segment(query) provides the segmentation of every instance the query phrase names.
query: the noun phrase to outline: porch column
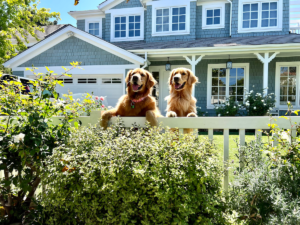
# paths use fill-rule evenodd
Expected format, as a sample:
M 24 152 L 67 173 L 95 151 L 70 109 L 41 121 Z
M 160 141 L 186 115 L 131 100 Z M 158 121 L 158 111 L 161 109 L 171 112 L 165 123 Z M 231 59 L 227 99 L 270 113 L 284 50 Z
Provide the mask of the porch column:
M 257 57 L 263 64 L 264 65 L 263 74 L 263 89 L 265 90 L 264 95 L 267 95 L 268 93 L 268 76 L 269 68 L 269 64 L 279 53 L 280 52 L 276 52 L 271 56 L 269 56 L 269 52 L 265 53 L 264 52 L 264 56 L 258 53 L 254 53 Z
M 196 66 L 202 59 L 205 55 L 200 55 L 198 59 L 196 59 L 196 55 L 192 55 L 192 59 L 191 59 L 187 56 L 183 56 L 189 63 L 192 67 L 192 71 L 196 76 Z M 193 88 L 192 93 L 192 94 L 195 98 L 195 88 Z

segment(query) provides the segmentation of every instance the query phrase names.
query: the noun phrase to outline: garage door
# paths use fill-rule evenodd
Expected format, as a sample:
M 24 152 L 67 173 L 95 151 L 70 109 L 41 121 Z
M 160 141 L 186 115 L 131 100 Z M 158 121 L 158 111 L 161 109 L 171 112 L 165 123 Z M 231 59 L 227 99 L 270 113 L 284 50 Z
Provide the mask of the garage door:
M 63 81 L 64 81 L 64 87 L 58 85 L 56 89 L 58 93 L 59 93 L 61 97 L 63 94 L 67 94 L 69 91 L 75 94 L 82 93 L 89 93 L 94 95 L 95 96 L 105 96 L 109 106 L 115 106 L 118 100 L 122 95 L 123 91 L 122 84 L 122 79 L 119 77 L 112 77 L 90 78 L 85 78 L 81 77 L 83 78 L 71 78 L 59 79 Z

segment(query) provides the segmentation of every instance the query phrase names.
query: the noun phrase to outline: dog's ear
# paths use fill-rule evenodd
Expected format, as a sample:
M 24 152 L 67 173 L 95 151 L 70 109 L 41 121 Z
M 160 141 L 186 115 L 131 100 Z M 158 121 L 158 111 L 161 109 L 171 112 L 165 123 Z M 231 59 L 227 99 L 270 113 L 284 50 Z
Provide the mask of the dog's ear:
M 127 85 L 127 87 L 130 86 L 130 81 L 131 75 L 133 71 L 134 70 L 130 70 L 129 72 L 128 70 L 127 77 L 126 75 L 125 81 Z
M 198 79 L 191 70 L 187 69 L 188 75 L 189 73 L 189 78 L 188 83 L 190 86 L 198 82 Z
M 152 88 L 157 82 L 153 77 L 151 73 L 145 70 L 145 72 L 148 78 L 147 83 L 146 85 L 148 89 Z
M 175 69 L 171 71 L 169 79 L 169 85 L 172 85 L 173 83 L 173 77 L 175 73 Z

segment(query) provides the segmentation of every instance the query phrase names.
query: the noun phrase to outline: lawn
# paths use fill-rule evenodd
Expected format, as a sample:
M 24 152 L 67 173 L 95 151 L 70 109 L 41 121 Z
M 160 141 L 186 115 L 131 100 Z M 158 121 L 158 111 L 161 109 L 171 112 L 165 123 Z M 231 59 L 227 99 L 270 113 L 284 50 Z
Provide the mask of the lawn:
M 233 175 L 234 171 L 238 170 L 239 165 L 237 156 L 235 155 L 238 155 L 238 148 L 237 143 L 239 143 L 239 136 L 238 132 L 230 132 L 229 143 L 229 161 L 230 163 L 229 178 L 231 182 L 233 179 Z M 219 153 L 220 163 L 223 164 L 223 144 L 224 140 L 223 133 L 221 132 L 214 132 L 214 139 L 213 143 L 215 144 L 217 148 Z M 251 143 L 250 142 L 255 140 L 255 136 L 254 132 L 246 132 L 246 136 L 245 139 L 247 143 Z M 208 138 L 208 134 L 204 132 L 199 133 L 199 138 L 202 139 Z M 262 142 L 266 142 L 268 141 L 268 137 L 264 135 L 262 137 Z

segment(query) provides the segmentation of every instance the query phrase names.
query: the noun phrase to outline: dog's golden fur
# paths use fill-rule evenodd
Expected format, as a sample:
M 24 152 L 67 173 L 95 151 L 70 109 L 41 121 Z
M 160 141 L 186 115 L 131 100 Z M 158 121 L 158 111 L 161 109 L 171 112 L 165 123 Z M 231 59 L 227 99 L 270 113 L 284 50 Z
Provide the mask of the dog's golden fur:
M 160 112 L 156 105 L 156 99 L 148 95 L 151 93 L 152 87 L 156 84 L 156 80 L 153 77 L 151 73 L 143 69 L 137 68 L 137 69 L 129 71 L 125 80 L 127 87 L 127 94 L 122 96 L 119 100 L 115 109 L 110 110 L 106 111 L 102 114 L 102 119 L 100 125 L 106 129 L 108 125 L 109 120 L 114 116 L 129 117 L 145 117 L 151 126 L 158 126 L 157 117 L 161 116 Z M 142 99 L 142 101 L 134 103 L 134 108 L 132 108 L 133 101 L 140 100 Z
M 179 68 L 173 70 L 170 75 L 169 79 L 169 83 L 170 95 L 166 97 L 167 103 L 167 117 L 197 117 L 196 102 L 198 101 L 192 95 L 192 91 L 194 86 L 198 81 L 198 79 L 191 70 L 184 68 Z M 183 133 L 190 133 L 193 129 L 185 129 Z

